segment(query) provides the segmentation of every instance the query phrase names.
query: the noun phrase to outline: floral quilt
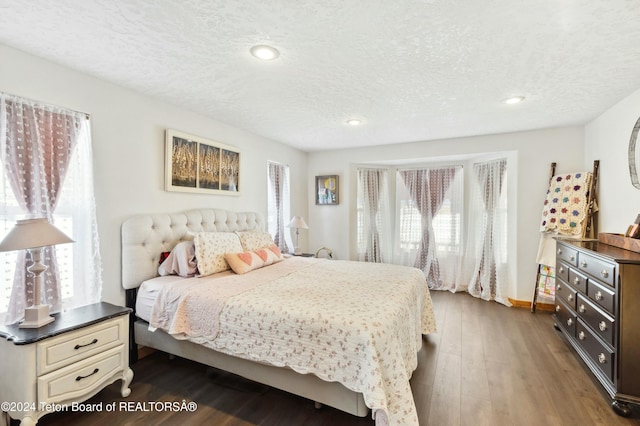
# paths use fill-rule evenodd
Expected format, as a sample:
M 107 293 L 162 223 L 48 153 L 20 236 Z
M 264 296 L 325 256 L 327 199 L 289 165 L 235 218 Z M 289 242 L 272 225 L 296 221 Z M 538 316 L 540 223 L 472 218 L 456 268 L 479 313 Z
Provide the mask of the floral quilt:
M 158 301 L 152 315 L 164 319 L 153 326 L 227 354 L 278 366 L 288 367 L 299 373 L 311 373 L 325 380 L 339 382 L 349 389 L 363 394 L 366 405 L 371 409 L 377 425 L 418 425 L 417 413 L 409 383 L 412 373 L 417 367 L 417 354 L 422 344 L 422 335 L 436 331 L 433 307 L 424 274 L 417 269 L 393 265 L 319 259 L 293 258 L 237 277 L 241 282 L 236 291 L 228 292 L 212 303 L 212 296 L 206 296 L 211 312 L 202 312 L 204 295 L 211 292 L 203 282 L 193 286 L 180 285 L 181 289 L 162 289 L 157 299 L 171 302 L 164 308 Z M 164 309 L 174 315 L 215 318 L 214 324 L 208 319 L 206 327 L 195 326 L 197 318 L 168 319 Z M 192 278 L 187 280 L 216 281 L 206 278 Z M 180 324 L 178 328 L 171 330 L 170 324 Z M 256 279 L 264 273 L 269 276 L 265 279 Z M 250 285 L 247 277 L 253 277 Z
M 540 231 L 545 232 L 549 231 L 565 235 L 576 236 L 582 235 L 584 218 L 586 218 L 588 205 L 589 189 L 591 185 L 592 172 L 579 172 L 554 176 L 551 181 L 544 203 Z

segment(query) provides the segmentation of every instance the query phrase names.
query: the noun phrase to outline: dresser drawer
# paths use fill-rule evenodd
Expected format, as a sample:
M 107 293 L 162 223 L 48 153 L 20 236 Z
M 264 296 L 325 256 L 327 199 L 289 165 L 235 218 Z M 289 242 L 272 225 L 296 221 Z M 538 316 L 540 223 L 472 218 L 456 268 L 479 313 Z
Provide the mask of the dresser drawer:
M 597 282 L 593 280 L 589 280 L 588 290 L 587 293 L 590 299 L 603 308 L 611 314 L 615 314 L 615 291 L 609 287 L 602 285 Z
M 607 377 L 613 383 L 613 378 L 615 358 L 615 352 L 597 338 L 589 328 L 579 318 L 576 327 L 576 336 L 580 345 L 588 355 L 593 362 Z
M 588 279 L 587 279 L 586 275 L 582 274 L 575 269 L 572 268 L 569 272 L 568 280 L 567 282 L 571 284 L 572 287 L 583 294 L 587 294 L 587 283 Z
M 557 246 L 556 254 L 558 258 L 566 262 L 572 266 L 577 266 L 578 251 L 575 249 L 564 245 L 560 243 Z
M 37 374 L 42 375 L 92 356 L 112 347 L 125 343 L 128 330 L 125 321 L 127 316 L 122 316 L 83 328 L 40 342 L 37 347 Z
M 603 283 L 613 287 L 615 286 L 615 279 L 616 265 L 611 263 L 606 262 L 588 254 L 581 252 L 579 255 L 579 260 L 578 265 L 579 269 L 596 278 Z
M 569 277 L 569 272 L 570 268 L 569 265 L 563 262 L 557 260 L 557 264 L 556 277 L 561 279 L 565 281 L 568 281 Z
M 569 335 L 575 337 L 576 313 L 569 307 L 566 304 L 562 299 L 556 298 L 556 308 L 555 306 L 556 317 L 559 326 L 563 328 Z
M 575 310 L 576 308 L 576 292 L 571 286 L 560 280 L 556 280 L 556 298 L 559 298 L 566 302 L 568 306 Z
M 616 323 L 613 317 L 606 313 L 592 302 L 579 293 L 577 303 L 577 309 L 579 317 L 591 327 L 592 331 L 602 339 L 612 346 L 615 346 L 615 327 Z
M 86 395 L 91 395 L 94 390 L 101 389 L 108 380 L 114 378 L 126 368 L 125 346 L 121 345 L 99 354 L 40 377 L 37 382 L 39 403 L 58 403 L 79 398 Z

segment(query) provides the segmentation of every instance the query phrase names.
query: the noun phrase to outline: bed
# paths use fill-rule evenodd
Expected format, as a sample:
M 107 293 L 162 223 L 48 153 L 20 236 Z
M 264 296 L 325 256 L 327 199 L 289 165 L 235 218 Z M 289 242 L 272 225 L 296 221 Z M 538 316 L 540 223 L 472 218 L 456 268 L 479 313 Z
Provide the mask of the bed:
M 417 354 L 422 344 L 422 335 L 435 332 L 435 319 L 424 275 L 416 269 L 398 266 L 324 259 L 276 256 L 249 249 L 236 255 L 274 260 L 271 264 L 241 273 L 222 271 L 200 277 L 186 278 L 172 275 L 157 277 L 160 255 L 184 242 L 195 239 L 197 247 L 205 247 L 204 238 L 263 235 L 264 221 L 259 214 L 251 212 L 238 213 L 217 209 L 200 209 L 172 214 L 140 215 L 127 219 L 122 226 L 122 284 L 127 292 L 127 305 L 137 310 L 131 325 L 132 349 L 141 345 L 206 364 L 350 413 L 362 417 L 372 413 L 377 425 L 419 424 L 408 380 L 417 366 Z M 210 265 L 201 262 L 207 252 L 199 251 L 198 269 L 207 270 Z M 199 312 L 201 323 L 187 315 Z

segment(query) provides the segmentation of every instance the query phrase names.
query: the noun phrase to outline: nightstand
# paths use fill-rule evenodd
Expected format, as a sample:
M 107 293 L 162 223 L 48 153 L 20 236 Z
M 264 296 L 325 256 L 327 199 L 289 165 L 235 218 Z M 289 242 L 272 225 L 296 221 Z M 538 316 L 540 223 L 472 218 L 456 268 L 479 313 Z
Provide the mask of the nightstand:
M 2 365 L 0 372 L 0 401 L 2 408 L 11 418 L 21 420 L 21 425 L 35 425 L 39 418 L 51 412 L 67 409 L 71 411 L 72 405 L 85 401 L 113 382 L 122 380 L 121 395 L 126 398 L 130 393 L 129 385 L 134 377 L 128 363 L 129 329 L 129 315 L 132 310 L 102 302 L 77 308 L 54 315 L 56 321 L 36 329 L 20 329 L 17 324 L 0 326 L 0 358 Z

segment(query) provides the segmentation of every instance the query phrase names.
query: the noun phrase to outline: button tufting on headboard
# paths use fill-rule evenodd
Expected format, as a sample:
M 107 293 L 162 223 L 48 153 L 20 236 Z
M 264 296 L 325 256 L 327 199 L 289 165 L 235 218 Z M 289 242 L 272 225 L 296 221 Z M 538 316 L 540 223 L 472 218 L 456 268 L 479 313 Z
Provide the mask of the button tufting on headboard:
M 179 242 L 193 239 L 194 234 L 198 232 L 224 232 L 254 230 L 265 230 L 265 223 L 263 217 L 259 213 L 251 212 L 243 212 L 239 213 L 218 209 L 197 209 L 179 213 L 144 215 L 140 215 L 129 218 L 121 226 L 122 262 L 122 286 L 126 289 L 136 288 L 145 280 L 157 276 L 157 260 L 161 252 L 170 250 Z

